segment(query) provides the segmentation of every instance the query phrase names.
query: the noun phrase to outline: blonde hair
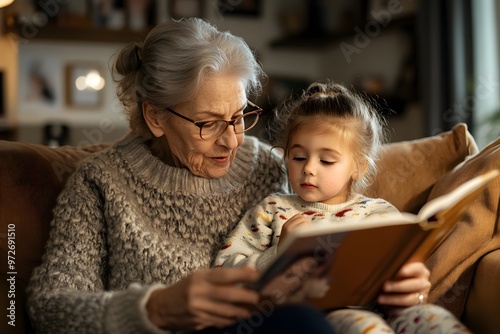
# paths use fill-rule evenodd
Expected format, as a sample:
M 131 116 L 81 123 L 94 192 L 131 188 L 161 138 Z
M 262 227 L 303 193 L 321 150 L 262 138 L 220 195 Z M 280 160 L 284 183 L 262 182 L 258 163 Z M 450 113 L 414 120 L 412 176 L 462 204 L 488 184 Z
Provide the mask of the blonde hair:
M 358 180 L 354 181 L 351 187 L 352 192 L 362 192 L 372 181 L 377 172 L 377 159 L 379 151 L 384 141 L 384 129 L 385 121 L 377 112 L 370 102 L 359 94 L 340 84 L 327 81 L 326 83 L 314 82 L 297 97 L 291 96 L 275 109 L 275 114 L 272 122 L 268 128 L 271 134 L 271 141 L 274 146 L 284 149 L 284 156 L 288 156 L 290 139 L 300 126 L 306 124 L 317 123 L 334 129 L 352 144 L 355 160 L 358 166 L 366 166 L 366 171 Z
M 245 86 L 246 93 L 258 95 L 261 90 L 261 80 L 265 75 L 251 50 L 242 38 L 235 36 L 228 32 L 218 31 L 213 25 L 199 18 L 190 18 L 161 23 L 152 29 L 143 42 L 133 42 L 122 48 L 115 57 L 112 69 L 112 76 L 117 85 L 117 95 L 124 106 L 130 123 L 131 130 L 138 135 L 147 138 L 153 137 L 142 115 L 142 101 L 147 100 L 159 110 L 189 101 L 196 95 L 205 78 L 212 73 L 227 71 L 240 77 Z

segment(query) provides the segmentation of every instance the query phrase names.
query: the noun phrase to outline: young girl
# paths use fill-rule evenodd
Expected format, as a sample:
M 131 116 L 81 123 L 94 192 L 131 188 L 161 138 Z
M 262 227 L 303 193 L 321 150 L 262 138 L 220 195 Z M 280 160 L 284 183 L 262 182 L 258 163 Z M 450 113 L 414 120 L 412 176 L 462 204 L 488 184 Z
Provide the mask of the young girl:
M 358 95 L 337 83 L 313 83 L 299 98 L 284 103 L 282 108 L 278 109 L 272 129 L 276 136 L 276 147 L 282 148 L 287 165 L 289 182 L 295 194 L 274 194 L 267 197 L 253 209 L 248 211 L 221 248 L 215 262 L 215 266 L 237 266 L 252 265 L 262 270 L 273 258 L 280 244 L 292 230 L 300 226 L 321 223 L 345 224 L 375 215 L 382 217 L 389 214 L 399 213 L 397 209 L 385 200 L 365 197 L 361 193 L 375 175 L 377 153 L 382 144 L 383 128 L 381 120 L 371 106 Z M 386 311 L 353 309 L 348 308 L 332 312 L 327 316 L 335 332 L 364 333 L 386 332 L 409 333 L 423 332 L 430 333 L 457 333 L 467 332 L 466 328 L 447 311 L 437 306 L 423 303 L 430 289 L 429 272 L 421 262 L 404 265 L 400 271 L 397 280 L 386 282 L 384 290 L 377 300 Z

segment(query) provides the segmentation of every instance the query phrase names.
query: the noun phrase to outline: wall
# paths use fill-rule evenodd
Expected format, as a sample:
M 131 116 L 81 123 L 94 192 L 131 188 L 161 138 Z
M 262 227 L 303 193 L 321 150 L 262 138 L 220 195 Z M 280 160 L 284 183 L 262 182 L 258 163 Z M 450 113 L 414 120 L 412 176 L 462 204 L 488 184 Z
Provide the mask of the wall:
M 358 79 L 367 75 L 380 77 L 390 91 L 394 89 L 403 66 L 403 62 L 412 50 L 408 34 L 397 29 L 386 29 L 380 25 L 378 30 L 362 25 L 352 27 L 343 39 L 335 40 L 326 46 L 302 47 L 271 47 L 271 43 L 277 39 L 283 37 L 284 29 L 280 23 L 280 19 L 285 11 L 304 10 L 302 1 L 293 1 L 281 2 L 264 0 L 261 16 L 257 18 L 234 15 L 222 15 L 211 6 L 207 14 L 208 18 L 219 28 L 243 37 L 252 48 L 256 49 L 265 71 L 271 77 L 302 79 L 310 82 L 328 78 L 348 84 L 353 84 Z M 412 103 L 406 107 L 404 113 L 388 118 L 388 140 L 393 141 L 409 140 L 425 136 L 424 121 L 424 113 L 419 103 Z M 352 54 L 348 59 L 342 51 L 340 46 L 342 42 L 358 47 L 361 52 Z M 364 47 L 359 47 L 359 29 L 368 34 L 369 39 Z M 335 17 L 335 8 L 330 7 L 326 17 Z
M 404 36 L 396 32 L 386 32 L 382 30 L 380 34 L 370 37 L 370 43 L 348 61 L 339 48 L 339 40 L 324 47 L 303 48 L 297 47 L 278 48 L 271 47 L 271 42 L 283 36 L 284 29 L 281 23 L 281 17 L 285 10 L 303 10 L 304 2 L 299 0 L 287 1 L 275 1 L 263 0 L 261 15 L 256 17 L 223 14 L 217 10 L 217 0 L 205 1 L 205 16 L 219 28 L 243 37 L 256 52 L 269 78 L 294 78 L 309 82 L 329 78 L 347 83 L 352 83 L 365 74 L 380 76 L 388 87 L 394 86 L 401 62 L 408 49 Z M 22 74 L 23 69 L 16 70 L 18 57 L 17 50 L 10 50 L 7 57 L 0 60 L 0 65 L 9 67 L 8 77 L 9 97 L 9 120 L 19 125 L 18 140 L 40 143 L 42 136 L 42 125 L 49 123 L 65 123 L 72 127 L 71 143 L 87 142 L 90 133 L 103 140 L 112 140 L 122 135 L 127 130 L 127 123 L 117 102 L 113 85 L 106 85 L 104 103 L 99 110 L 69 110 L 61 101 L 50 108 L 39 108 L 27 107 L 19 94 L 18 85 L 18 73 Z M 109 58 L 122 44 L 104 43 L 66 43 L 36 40 L 31 40 L 27 43 L 19 46 L 19 52 L 23 54 L 42 54 L 59 61 L 60 67 L 56 72 L 59 79 L 63 77 L 64 63 L 76 61 L 100 61 L 106 68 Z M 405 113 L 389 118 L 389 125 L 392 141 L 411 139 L 424 136 L 423 113 L 417 103 L 406 108 Z M 6 44 L 4 37 L 0 39 L 2 55 Z M 111 83 L 109 72 L 106 72 L 106 82 Z M 329 16 L 336 16 L 335 12 L 330 9 Z M 21 100 L 20 106 L 16 104 L 17 98 Z M 346 38 L 354 38 L 353 34 Z M 61 80 L 57 85 L 63 85 Z M 103 128 L 100 122 L 106 124 Z
M 64 43 L 33 40 L 28 43 L 19 46 L 19 63 L 18 76 L 20 85 L 17 94 L 19 105 L 17 116 L 20 125 L 18 136 L 19 141 L 39 142 L 43 139 L 42 127 L 48 124 L 59 125 L 64 124 L 70 128 L 70 143 L 77 144 L 83 142 L 109 141 L 118 138 L 126 132 L 128 123 L 123 113 L 123 109 L 116 96 L 115 86 L 112 81 L 109 69 L 111 56 L 123 46 L 118 43 L 97 44 L 93 43 Z M 80 108 L 67 105 L 65 101 L 65 74 L 66 66 L 71 64 L 95 64 L 102 69 L 105 84 L 102 94 L 102 103 L 95 108 Z M 38 102 L 34 103 L 27 101 L 26 96 L 29 90 L 29 73 L 32 59 L 45 61 L 44 65 L 49 69 L 51 75 L 48 79 L 53 87 L 55 94 L 55 101 L 51 103 Z
M 16 122 L 17 98 L 16 94 L 17 90 L 17 72 L 16 74 L 17 66 L 17 43 L 7 36 L 2 34 L 2 28 L 0 24 L 0 70 L 4 71 L 5 78 L 4 87 L 6 91 L 1 93 L 5 94 L 5 104 L 6 114 L 3 119 L 0 117 L 0 127 L 4 127 L 15 126 Z M 0 22 L 2 22 L 2 11 L 0 8 Z

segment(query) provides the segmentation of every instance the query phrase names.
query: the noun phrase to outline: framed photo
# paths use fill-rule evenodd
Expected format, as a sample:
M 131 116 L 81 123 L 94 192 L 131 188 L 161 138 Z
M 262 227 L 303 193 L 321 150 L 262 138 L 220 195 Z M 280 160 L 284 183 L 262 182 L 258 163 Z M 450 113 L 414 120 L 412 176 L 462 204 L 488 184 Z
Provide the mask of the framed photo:
M 28 44 L 20 46 L 19 59 L 19 70 L 18 93 L 19 109 L 25 111 L 25 110 L 46 111 L 54 110 L 54 108 L 60 108 L 63 100 L 63 80 L 62 67 L 60 64 L 60 60 L 57 56 L 41 53 L 36 54 L 31 51 Z
M 192 17 L 202 17 L 202 12 L 203 4 L 202 0 L 169 0 L 169 10 L 171 18 L 178 19 Z
M 103 104 L 103 91 L 105 84 L 105 80 L 103 76 L 104 71 L 99 63 L 71 63 L 66 65 L 65 70 L 66 93 L 65 96 L 66 105 L 70 107 L 84 109 L 97 109 Z
M 260 16 L 261 12 L 261 0 L 217 0 L 219 10 L 222 15 L 237 15 L 256 16 L 254 17 Z

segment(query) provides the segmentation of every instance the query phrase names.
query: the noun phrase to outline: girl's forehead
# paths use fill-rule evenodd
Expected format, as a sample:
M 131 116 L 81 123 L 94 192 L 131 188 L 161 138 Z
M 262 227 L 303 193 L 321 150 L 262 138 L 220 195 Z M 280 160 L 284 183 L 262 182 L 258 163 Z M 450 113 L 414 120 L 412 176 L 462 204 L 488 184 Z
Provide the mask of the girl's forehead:
M 351 132 L 343 126 L 338 123 L 330 122 L 326 121 L 320 122 L 322 121 L 312 121 L 310 122 L 305 122 L 299 125 L 298 125 L 296 129 L 292 135 L 292 137 L 297 134 L 302 134 L 307 133 L 311 135 L 328 135 L 344 137 L 348 137 L 347 134 Z
M 324 124 L 303 124 L 297 127 L 290 137 L 288 143 L 288 148 L 298 145 L 303 146 L 311 145 L 315 146 L 319 145 L 323 147 L 335 147 L 336 149 L 349 150 L 353 148 L 354 140 L 352 132 L 348 129 L 323 123 Z M 316 137 L 316 141 L 312 139 Z

